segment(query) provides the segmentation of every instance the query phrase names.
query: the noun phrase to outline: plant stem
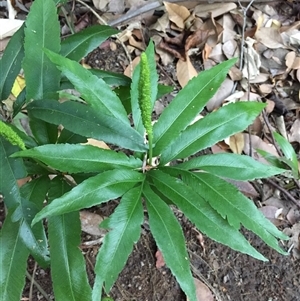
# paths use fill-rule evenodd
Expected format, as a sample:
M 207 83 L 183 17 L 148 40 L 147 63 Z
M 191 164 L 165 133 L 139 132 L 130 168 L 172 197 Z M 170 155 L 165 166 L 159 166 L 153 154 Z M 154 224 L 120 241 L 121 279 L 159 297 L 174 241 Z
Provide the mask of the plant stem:
M 148 133 L 148 139 L 149 151 L 148 156 L 149 154 L 148 159 L 148 163 L 151 167 L 152 166 L 152 162 L 153 146 L 153 135 L 152 133 Z

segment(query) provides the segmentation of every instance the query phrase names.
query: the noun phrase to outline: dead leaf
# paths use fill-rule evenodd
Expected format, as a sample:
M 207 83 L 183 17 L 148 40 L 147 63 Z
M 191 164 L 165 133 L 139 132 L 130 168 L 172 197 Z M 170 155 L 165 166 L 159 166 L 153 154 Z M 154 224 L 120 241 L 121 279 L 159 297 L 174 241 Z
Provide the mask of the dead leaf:
M 217 108 L 219 108 L 222 103 L 231 93 L 234 84 L 232 80 L 228 78 L 226 78 L 219 88 L 215 94 L 209 101 L 206 106 L 207 110 L 210 112 Z
M 201 281 L 195 278 L 194 279 L 196 290 L 196 295 L 197 301 L 214 301 L 214 297 L 211 292 L 209 288 Z M 189 299 L 187 296 L 187 301 L 189 301 Z
M 278 157 L 278 154 L 273 144 L 269 144 L 264 141 L 259 137 L 255 135 L 251 135 L 251 143 L 252 153 L 252 157 L 258 161 L 265 164 L 269 164 L 256 150 L 256 149 L 260 149 L 265 151 L 277 157 Z M 248 133 L 244 133 L 244 139 L 245 143 L 243 151 L 246 155 L 250 155 L 250 148 L 249 135 Z
M 158 269 L 164 266 L 165 266 L 165 262 L 162 254 L 160 250 L 157 250 L 156 254 L 155 252 L 156 262 L 156 268 L 158 268 Z
M 289 140 L 289 142 L 296 142 L 300 143 L 300 118 L 299 118 L 295 120 L 290 130 L 290 135 L 288 136 Z
M 232 184 L 237 187 L 237 189 L 241 192 L 247 197 L 252 197 L 254 198 L 259 196 L 258 192 L 255 189 L 251 183 L 247 182 L 234 180 L 230 179 L 226 179 L 226 181 Z
M 214 3 L 212 4 L 201 4 L 195 7 L 194 12 L 195 15 L 201 18 L 210 18 L 211 15 L 214 19 L 215 18 L 237 8 L 237 5 L 234 3 Z
M 290 241 L 289 239 L 288 244 L 289 246 L 293 245 L 293 250 L 292 250 L 294 258 L 299 259 L 300 257 L 300 223 L 296 223 L 298 224 L 294 224 L 292 228 L 287 228 L 282 231 L 287 235 L 290 236 Z
M 200 47 L 200 45 L 202 45 L 206 42 L 209 35 L 212 34 L 209 30 L 206 30 L 198 29 L 191 35 L 186 39 L 185 46 L 185 53 L 187 53 L 189 49 L 190 49 L 197 46 Z
M 254 80 L 260 73 L 261 62 L 259 54 L 256 51 L 253 47 L 254 43 L 256 42 L 255 40 L 248 37 L 245 42 L 246 45 L 247 43 L 247 47 L 244 47 L 244 66 L 242 71 L 244 78 L 246 78 L 250 80 Z
M 98 147 L 102 149 L 110 149 L 110 148 L 105 142 L 101 141 L 91 138 L 87 139 L 88 142 L 86 143 L 81 144 L 84 145 L 90 145 Z
M 95 8 L 101 11 L 107 11 L 107 6 L 110 1 L 108 0 L 93 0 L 93 5 L 94 3 Z
M 268 219 L 276 226 L 278 226 L 282 224 L 282 219 L 281 221 L 278 217 L 282 212 L 282 208 L 278 208 L 274 206 L 264 206 L 260 208 L 258 208 L 260 212 L 262 212 L 264 216 Z
M 7 37 L 11 37 L 22 25 L 24 22 L 23 20 L 9 19 L 0 19 L 0 40 L 2 40 Z
M 264 27 L 262 27 L 257 30 L 255 34 L 255 38 L 256 38 L 258 42 L 260 42 L 269 48 L 274 49 L 281 48 L 285 48 L 282 38 L 278 29 L 276 28 L 268 27 L 270 28 Z
M 91 235 L 97 236 L 101 236 L 106 233 L 106 230 L 100 228 L 99 225 L 104 219 L 104 218 L 97 214 L 84 210 L 82 211 L 80 211 L 80 215 L 81 227 L 82 231 L 83 231 Z
M 244 137 L 242 133 L 237 133 L 233 135 L 229 138 L 229 143 L 230 149 L 231 149 L 233 153 L 237 154 L 241 154 L 243 150 L 244 146 Z
M 132 65 L 128 65 L 124 72 L 124 76 L 125 75 L 131 78 L 133 73 L 134 68 L 137 66 L 140 60 L 140 57 L 134 57 L 136 58 L 132 61 Z
M 182 88 L 187 84 L 190 79 L 198 75 L 198 74 L 191 62 L 189 56 L 187 56 L 185 61 L 179 59 L 177 63 L 176 70 L 177 74 L 177 78 L 179 83 Z
M 189 11 L 186 7 L 182 6 L 172 3 L 167 2 L 163 2 L 166 9 L 168 13 L 170 21 L 171 21 L 178 26 L 177 27 L 183 30 L 185 28 L 185 24 L 184 23 L 189 16 L 190 16 L 190 12 Z
M 162 37 L 158 36 L 159 35 L 154 35 L 152 38 L 152 39 L 155 44 L 156 48 L 156 52 L 159 56 L 163 65 L 166 66 L 172 63 L 174 59 L 173 55 L 166 51 L 166 50 L 159 48 L 159 46 L 158 46 L 161 42 L 162 41 Z

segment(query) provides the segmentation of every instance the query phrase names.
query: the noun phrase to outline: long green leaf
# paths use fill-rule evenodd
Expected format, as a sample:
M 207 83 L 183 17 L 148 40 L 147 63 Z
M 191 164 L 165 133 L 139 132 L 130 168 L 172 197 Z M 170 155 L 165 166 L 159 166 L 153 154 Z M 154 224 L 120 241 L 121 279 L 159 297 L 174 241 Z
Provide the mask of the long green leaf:
M 95 114 L 100 113 L 109 115 L 114 117 L 119 120 L 121 124 L 123 123 L 126 125 L 130 124 L 126 111 L 120 100 L 117 96 L 111 89 L 102 79 L 95 76 L 88 70 L 84 68 L 78 63 L 63 57 L 49 50 L 45 49 L 45 52 L 52 62 L 56 64 L 57 66 L 70 81 L 81 94 L 81 96 L 94 110 Z
M 21 198 L 19 188 L 17 184 L 17 179 L 19 179 L 26 176 L 26 172 L 23 163 L 21 159 L 15 159 L 9 158 L 10 155 L 19 150 L 19 148 L 12 145 L 2 137 L 0 135 L 0 167 L 1 165 L 0 172 L 0 191 L 4 198 L 5 205 L 9 208 L 14 207 L 21 203 Z
M 53 201 L 36 215 L 33 221 L 33 224 L 48 216 L 55 216 L 78 210 L 84 208 L 88 208 L 119 197 L 121 196 L 138 183 L 143 181 L 145 176 L 139 172 L 123 169 L 118 169 L 104 172 L 96 176 L 90 178 L 84 181 L 69 192 Z
M 44 99 L 45 97 L 54 96 L 59 87 L 60 76 L 60 72 L 50 60 L 46 56 L 42 48 L 47 48 L 55 52 L 60 52 L 60 26 L 58 20 L 55 4 L 53 0 L 36 0 L 31 7 L 27 18 L 25 32 L 25 42 L 24 46 L 25 50 L 25 56 L 23 66 L 26 82 L 26 94 L 27 100 L 36 99 Z
M 25 282 L 25 275 L 27 263 L 27 260 L 29 253 L 26 247 L 20 238 L 20 221 L 16 222 L 12 222 L 11 217 L 11 210 L 9 210 L 9 214 L 7 215 L 0 233 L 0 301 L 20 301 L 21 295 Z
M 119 31 L 109 26 L 103 25 L 94 25 L 74 34 L 63 40 L 60 53 L 63 56 L 75 61 L 79 61 L 96 48 L 104 41 L 111 36 L 118 33 Z
M 103 114 L 99 112 L 95 114 L 93 109 L 83 104 L 69 101 L 61 104 L 59 102 L 51 100 L 45 100 L 42 102 L 34 101 L 27 106 L 31 113 L 36 118 L 38 118 L 50 123 L 58 125 L 62 124 L 67 130 L 86 137 L 104 141 L 108 143 L 114 144 L 124 148 L 139 151 L 144 151 L 148 148 L 144 143 L 144 138 L 129 125 L 124 124 L 114 117 Z
M 118 168 L 127 168 L 134 169 L 142 167 L 142 161 L 131 156 L 129 157 L 122 153 L 118 153 L 111 150 L 101 149 L 97 147 L 89 145 L 57 144 L 59 145 L 45 145 L 31 149 L 15 153 L 12 157 L 27 157 L 36 159 L 60 171 L 72 173 L 87 172 L 98 172 Z
M 23 59 L 24 55 L 24 24 L 13 36 L 10 40 L 6 48 L 0 61 L 0 100 L 6 100 L 10 94 L 15 80 L 17 76 L 21 69 L 21 63 Z
M 297 156 L 294 149 L 290 143 L 283 137 L 279 134 L 275 132 L 273 134 L 276 141 L 279 145 L 284 154 L 284 155 L 289 162 L 285 162 L 291 167 L 294 177 L 297 178 L 298 178 L 298 172 L 299 174 L 298 167 L 298 161 Z
M 256 207 L 252 201 L 247 198 L 241 193 L 231 184 L 211 174 L 205 173 L 193 173 L 193 178 L 189 175 L 183 174 L 183 181 L 192 186 L 192 189 L 197 189 L 201 195 L 222 217 L 227 219 L 228 223 L 238 230 L 242 224 L 248 229 L 252 231 L 260 237 L 270 246 L 280 253 L 287 254 L 278 245 L 276 237 L 280 239 L 288 239 L 288 237 L 281 232 L 267 219 L 263 215 Z
M 116 280 L 119 274 L 125 265 L 128 257 L 132 251 L 134 243 L 136 243 L 140 237 L 141 227 L 143 220 L 143 208 L 141 198 L 141 196 L 143 185 L 131 189 L 123 196 L 119 205 L 109 219 L 105 221 L 105 227 L 111 229 L 111 230 L 105 237 L 101 248 L 98 254 L 95 269 L 96 277 L 93 292 L 93 300 L 95 301 L 100 300 L 101 296 L 102 285 L 104 284 L 106 292 L 110 292 L 109 291 Z
M 20 205 L 13 215 L 12 218 L 16 220 L 22 220 L 20 231 L 20 237 L 30 252 L 38 262 L 40 266 L 46 267 L 49 262 L 49 258 L 48 243 L 47 238 L 44 227 L 42 221 L 31 227 L 31 223 L 35 214 L 43 208 L 43 203 L 46 197 L 49 188 L 50 180 L 48 176 L 42 176 L 44 177 L 37 178 L 27 183 L 20 188 L 20 192 L 22 197 L 22 200 Z
M 167 265 L 171 270 L 173 274 L 176 278 L 182 289 L 186 294 L 190 300 L 197 300 L 195 291 L 195 287 L 189 264 L 188 255 L 185 245 L 184 235 L 180 225 L 168 205 L 153 192 L 148 183 L 144 186 L 143 195 L 145 196 L 149 217 L 149 223 L 150 229 Z
M 60 216 L 50 217 L 48 220 L 48 228 L 51 259 L 51 273 L 56 301 L 91 301 L 91 288 L 89 285 L 86 272 L 85 260 L 79 248 L 81 233 L 80 221 L 78 212 L 72 212 Z M 54 198 L 60 196 L 69 190 L 70 188 L 62 178 L 55 178 L 52 182 L 49 193 L 50 201 Z
M 260 260 L 268 260 L 257 251 L 257 250 L 252 247 L 239 231 L 234 228 L 217 212 L 211 207 L 197 191 L 195 188 L 192 188 L 181 181 L 163 172 L 157 170 L 155 171 L 151 171 L 150 174 L 156 188 L 167 197 L 171 199 L 174 203 L 196 226 L 199 230 L 214 240 L 230 247 L 235 250 L 242 252 Z
M 158 155 L 175 139 L 179 136 L 180 132 L 186 128 L 202 110 L 211 97 L 214 95 L 224 80 L 229 69 L 235 63 L 236 59 L 232 59 L 216 66 L 211 69 L 202 72 L 196 77 L 189 81 L 189 82 L 177 95 L 163 112 L 154 126 L 154 140 L 155 146 L 153 155 Z
M 251 102 L 238 102 L 240 103 L 235 103 L 225 106 L 201 119 L 189 127 L 176 139 L 172 143 L 162 154 L 161 159 L 161 165 L 164 165 L 174 159 L 181 158 L 185 158 L 201 150 L 211 146 L 220 141 L 238 132 L 242 131 L 254 120 L 264 107 L 264 104 Z
M 261 163 L 248 156 L 226 153 L 218 153 L 220 154 L 205 155 L 193 158 L 175 166 L 181 169 L 188 170 L 201 170 L 206 171 L 217 176 L 231 179 L 245 181 L 252 180 L 260 178 L 265 178 L 270 177 L 285 171 L 286 170 L 282 169 Z

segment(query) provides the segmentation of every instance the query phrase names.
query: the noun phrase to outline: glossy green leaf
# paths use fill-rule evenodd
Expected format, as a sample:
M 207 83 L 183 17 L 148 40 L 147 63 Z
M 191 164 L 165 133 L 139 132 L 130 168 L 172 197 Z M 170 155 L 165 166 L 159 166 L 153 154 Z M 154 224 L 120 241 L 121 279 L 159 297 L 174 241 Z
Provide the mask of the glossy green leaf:
M 33 117 L 38 118 L 50 123 L 58 125 L 62 124 L 67 129 L 75 133 L 86 137 L 104 141 L 108 143 L 114 144 L 124 148 L 139 151 L 144 151 L 148 148 L 144 143 L 144 138 L 128 124 L 128 125 L 122 123 L 117 119 L 111 116 L 106 115 L 99 112 L 95 114 L 93 109 L 83 104 L 69 101 L 61 104 L 59 102 L 50 100 L 44 100 L 43 102 L 35 101 L 29 104 L 27 107 L 30 111 Z
M 219 153 L 217 154 L 205 155 L 193 158 L 175 166 L 181 169 L 188 170 L 202 170 L 208 172 L 217 176 L 231 179 L 245 181 L 252 180 L 260 178 L 265 178 L 273 176 L 281 173 L 286 170 L 282 169 L 261 163 L 248 156 L 226 153 Z
M 58 136 L 58 126 L 54 124 L 46 122 L 40 119 L 34 118 L 32 117 L 30 110 L 28 114 L 29 116 L 29 123 L 32 134 L 39 145 L 54 143 L 56 143 Z
M 280 147 L 285 157 L 289 162 L 287 162 L 290 167 L 291 167 L 293 174 L 295 178 L 298 178 L 298 161 L 297 156 L 294 149 L 288 140 L 287 140 L 279 134 L 275 132 L 273 134 L 276 141 Z
M 188 219 L 192 221 L 200 231 L 216 241 L 231 247 L 233 249 L 252 256 L 260 260 L 265 260 L 267 259 L 254 249 L 238 230 L 233 227 L 217 212 L 211 207 L 209 203 L 205 201 L 204 196 L 200 195 L 201 191 L 197 192 L 198 190 L 189 186 L 183 182 L 163 172 L 157 170 L 155 171 L 151 171 L 150 174 L 155 186 L 159 191 L 172 200 L 177 207 L 186 215 Z M 185 170 L 181 172 L 184 174 Z
M 95 114 L 99 113 L 109 115 L 114 117 L 119 120 L 120 124 L 124 123 L 126 125 L 130 124 L 126 111 L 123 106 L 120 100 L 117 96 L 111 89 L 102 79 L 95 76 L 88 70 L 83 67 L 78 63 L 74 61 L 72 61 L 46 49 L 45 48 L 45 52 L 52 62 L 56 64 L 57 66 L 70 81 L 81 94 L 81 96 L 94 110 Z
M 27 264 L 27 260 L 29 253 L 26 246 L 22 242 L 20 238 L 20 222 L 12 222 L 11 217 L 11 212 L 10 210 L 5 220 L 0 233 L 0 301 L 18 301 L 21 299 L 21 295 L 23 288 L 25 284 L 25 275 Z
M 193 173 L 193 178 L 189 175 L 183 174 L 183 181 L 189 185 L 199 193 L 222 217 L 227 219 L 228 223 L 236 229 L 240 229 L 241 224 L 245 227 L 253 232 L 263 239 L 266 243 L 280 253 L 287 255 L 279 246 L 276 238 L 283 239 L 289 239 L 286 235 L 281 232 L 267 219 L 263 215 L 256 207 L 252 201 L 245 197 L 242 193 L 238 191 L 236 187 L 229 183 L 211 174 L 205 173 Z
M 24 55 L 24 24 L 12 37 L 6 47 L 2 57 L 0 60 L 0 100 L 4 100 L 8 98 L 10 94 L 15 80 L 21 69 L 21 65 Z
M 88 282 L 84 257 L 79 247 L 80 243 L 81 233 L 80 221 L 78 212 L 72 212 L 60 216 L 50 217 L 48 220 L 48 227 L 51 261 L 51 276 L 53 283 L 53 287 L 56 301 L 91 301 L 91 288 Z M 49 193 L 50 197 L 50 202 L 54 197 L 59 197 L 69 190 L 70 188 L 63 179 L 57 178 L 52 181 Z
M 105 222 L 105 227 L 111 229 L 105 237 L 102 246 L 99 251 L 97 258 L 95 269 L 96 276 L 93 291 L 93 301 L 100 300 L 101 296 L 102 287 L 104 283 L 106 292 L 108 293 L 121 271 L 124 267 L 129 256 L 132 251 L 134 245 L 139 239 L 141 231 L 141 225 L 143 221 L 143 208 L 141 198 L 141 196 L 143 185 L 131 189 L 126 193 L 123 196 L 120 203 L 111 216 Z
M 98 77 L 103 79 L 107 85 L 114 86 L 129 86 L 131 82 L 131 79 L 123 74 L 109 71 L 98 69 L 89 69 L 90 72 Z
M 186 158 L 195 153 L 213 145 L 218 142 L 234 134 L 235 133 L 243 131 L 247 126 L 253 122 L 253 121 L 262 110 L 265 105 L 261 103 L 249 102 L 238 102 L 223 107 L 199 120 L 187 128 L 178 138 L 173 140 L 169 147 L 163 151 L 161 158 L 161 166 L 177 158 Z
M 199 75 L 191 80 L 189 82 L 177 95 L 163 112 L 158 120 L 154 125 L 154 141 L 155 145 L 154 152 L 154 156 L 161 154 L 164 149 L 179 136 L 179 135 L 194 119 L 202 110 L 206 104 L 216 92 L 225 78 L 229 70 L 236 61 L 236 59 L 232 59 L 216 66 L 208 70 L 199 73 Z
M 46 197 L 49 188 L 50 180 L 48 176 L 42 176 L 44 177 L 37 178 L 27 183 L 20 188 L 20 192 L 22 197 L 22 201 L 20 206 L 18 208 L 13 214 L 12 218 L 18 220 L 22 220 L 20 231 L 20 237 L 23 242 L 27 247 L 30 252 L 38 262 L 40 266 L 46 267 L 49 262 L 49 258 L 48 243 L 47 238 L 44 227 L 42 221 L 31 227 L 31 223 L 36 213 L 43 208 L 43 203 Z
M 104 42 L 108 38 L 113 35 L 118 33 L 119 31 L 109 26 L 105 25 L 95 25 L 87 28 L 83 30 L 68 37 L 62 41 L 60 54 L 63 56 L 75 61 L 79 61 Z
M 27 157 L 36 159 L 52 167 L 53 168 L 63 172 L 73 173 L 86 172 L 99 172 L 116 168 L 128 168 L 133 169 L 142 168 L 142 161 L 131 156 L 129 157 L 123 153 L 105 149 L 89 145 L 58 144 L 56 145 L 45 145 L 31 149 L 15 153 L 12 157 Z
M 158 247 L 162 254 L 165 261 L 183 290 L 190 300 L 197 301 L 193 278 L 190 269 L 189 257 L 186 249 L 184 235 L 181 227 L 168 205 L 154 193 L 147 182 L 144 187 L 143 194 L 146 200 L 147 208 L 149 216 L 149 226 Z
M 21 203 L 21 198 L 19 188 L 17 184 L 17 179 L 19 179 L 26 176 L 26 172 L 23 164 L 22 159 L 13 158 L 9 158 L 10 155 L 19 150 L 17 146 L 12 145 L 2 137 L 0 135 L 0 167 L 1 165 L 0 172 L 0 192 L 3 196 L 5 205 L 9 208 L 15 207 Z
M 26 85 L 26 94 L 27 100 L 36 99 L 43 99 L 50 96 L 54 96 L 59 89 L 60 72 L 44 53 L 43 48 L 47 48 L 55 52 L 60 52 L 60 27 L 57 16 L 55 4 L 53 0 L 38 0 L 33 2 L 26 21 L 25 36 L 25 42 L 24 46 L 25 50 L 25 57 L 23 63 L 23 67 L 25 75 Z
M 61 132 L 58 138 L 57 142 L 58 144 L 63 143 L 77 144 L 82 143 L 87 143 L 87 138 L 80 135 L 76 134 L 71 131 L 68 130 L 64 128 Z
M 13 116 L 11 117 L 15 118 L 21 111 L 26 102 L 26 86 L 19 94 L 13 104 Z
M 123 169 L 118 169 L 104 172 L 96 176 L 90 178 L 84 181 L 69 192 L 53 201 L 34 217 L 33 224 L 46 217 L 59 215 L 78 210 L 91 207 L 116 198 L 121 196 L 138 183 L 143 181 L 145 176 L 139 172 Z

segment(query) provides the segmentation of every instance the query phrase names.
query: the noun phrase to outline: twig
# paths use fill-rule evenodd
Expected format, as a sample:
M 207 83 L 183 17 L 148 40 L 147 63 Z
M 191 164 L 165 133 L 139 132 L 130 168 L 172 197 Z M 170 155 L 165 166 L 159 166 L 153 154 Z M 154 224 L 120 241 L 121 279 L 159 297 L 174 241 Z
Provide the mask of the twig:
M 272 142 L 276 150 L 281 157 L 283 156 L 283 155 L 280 149 L 279 149 L 275 140 L 271 126 L 265 111 L 265 110 L 264 108 L 262 112 L 264 121 L 265 122 L 268 129 L 271 135 Z
M 75 0 L 78 2 L 88 8 L 96 17 L 103 25 L 112 25 L 108 23 L 96 12 L 96 11 L 87 4 L 84 2 L 80 0 Z M 117 35 L 115 35 L 116 38 L 120 43 L 124 51 L 129 62 L 129 63 L 131 74 L 132 76 L 133 70 L 133 66 L 131 57 L 125 45 Z
M 282 187 L 274 181 L 270 179 L 265 179 L 262 181 L 264 181 L 270 184 L 276 188 L 280 191 L 290 200 L 299 208 L 300 208 L 300 204 L 286 189 Z
M 38 290 L 43 296 L 47 301 L 51 301 L 47 294 L 43 289 L 36 281 L 37 280 L 32 279 L 32 278 L 28 271 L 26 271 L 26 277 L 30 280 L 28 281 L 32 281 L 34 285 L 35 285 Z
M 29 301 L 32 301 L 33 291 L 33 289 L 34 279 L 37 267 L 37 262 L 35 262 L 34 267 L 32 274 L 32 278 L 30 282 L 29 298 Z

